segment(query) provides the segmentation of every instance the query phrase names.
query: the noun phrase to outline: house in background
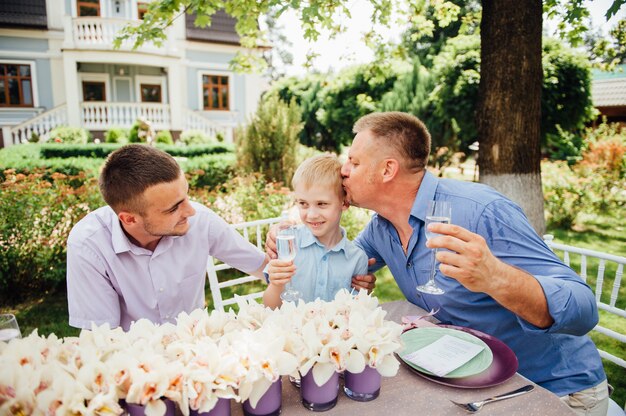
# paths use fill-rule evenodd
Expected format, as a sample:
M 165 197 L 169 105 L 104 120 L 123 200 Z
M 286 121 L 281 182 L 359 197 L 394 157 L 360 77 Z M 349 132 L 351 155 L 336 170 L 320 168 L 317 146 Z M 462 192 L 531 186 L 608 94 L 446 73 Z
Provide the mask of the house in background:
M 255 111 L 261 94 L 267 88 L 267 81 L 260 75 L 235 73 L 229 69 L 229 62 L 241 48 L 234 28 L 235 20 L 223 12 L 214 15 L 212 27 L 200 28 L 193 26 L 194 16 L 190 15 L 177 19 L 166 31 L 167 38 L 161 47 L 146 44 L 134 51 L 130 42 L 114 50 L 113 41 L 117 32 L 127 24 L 137 24 L 145 13 L 148 0 L 1 0 L 0 5 L 0 125 L 2 146 L 26 142 L 33 133 L 45 139 L 52 128 L 62 125 L 80 126 L 98 134 L 112 127 L 129 127 L 139 118 L 149 121 L 155 130 L 169 129 L 175 135 L 182 130 L 199 129 L 213 136 L 219 134 L 232 141 L 232 129 Z
M 592 94 L 593 105 L 600 113 L 597 121 L 602 121 L 602 117 L 606 117 L 608 122 L 618 122 L 626 126 L 626 64 L 618 65 L 615 70 L 611 72 L 593 70 Z

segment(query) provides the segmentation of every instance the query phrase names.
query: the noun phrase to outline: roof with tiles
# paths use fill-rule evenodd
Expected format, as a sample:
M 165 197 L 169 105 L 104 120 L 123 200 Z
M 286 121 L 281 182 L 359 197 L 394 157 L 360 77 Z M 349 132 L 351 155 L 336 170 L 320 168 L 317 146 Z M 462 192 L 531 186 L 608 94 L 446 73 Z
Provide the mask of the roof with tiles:
M 592 98 L 595 107 L 603 107 L 626 106 L 626 64 L 616 66 L 618 67 L 612 72 L 593 70 L 592 93 Z

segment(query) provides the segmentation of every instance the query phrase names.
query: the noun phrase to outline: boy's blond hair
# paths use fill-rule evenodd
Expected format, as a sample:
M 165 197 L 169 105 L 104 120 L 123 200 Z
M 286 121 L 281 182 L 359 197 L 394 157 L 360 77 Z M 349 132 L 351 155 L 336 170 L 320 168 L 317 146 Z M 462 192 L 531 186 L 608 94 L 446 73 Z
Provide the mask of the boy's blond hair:
M 301 163 L 294 174 L 292 181 L 294 189 L 299 185 L 303 185 L 307 189 L 314 185 L 319 185 L 328 187 L 335 190 L 340 199 L 343 200 L 345 196 L 345 192 L 342 183 L 341 169 L 342 165 L 335 154 L 322 154 L 310 158 Z

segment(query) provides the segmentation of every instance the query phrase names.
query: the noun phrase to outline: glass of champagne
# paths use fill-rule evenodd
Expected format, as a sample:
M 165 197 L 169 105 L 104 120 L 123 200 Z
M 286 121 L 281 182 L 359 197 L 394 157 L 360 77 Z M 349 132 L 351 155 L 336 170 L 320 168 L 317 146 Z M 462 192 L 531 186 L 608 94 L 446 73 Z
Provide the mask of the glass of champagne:
M 451 224 L 451 204 L 447 201 L 430 201 L 428 207 L 425 219 L 425 234 L 428 240 L 439 235 L 428 230 L 428 225 L 432 223 L 438 223 Z M 445 293 L 435 282 L 436 268 L 436 257 L 437 249 L 433 249 L 430 276 L 428 281 L 426 284 L 417 286 L 417 290 L 424 293 L 439 295 Z
M 16 318 L 13 314 L 0 314 L 0 341 L 8 342 L 15 338 L 21 338 L 21 334 Z
M 295 233 L 295 227 L 291 225 L 280 225 L 276 237 L 278 259 L 288 261 L 293 261 L 296 256 L 297 247 Z M 291 281 L 286 284 L 284 289 L 281 295 L 281 299 L 286 302 L 297 302 L 301 297 L 301 293 L 295 289 L 294 289 Z

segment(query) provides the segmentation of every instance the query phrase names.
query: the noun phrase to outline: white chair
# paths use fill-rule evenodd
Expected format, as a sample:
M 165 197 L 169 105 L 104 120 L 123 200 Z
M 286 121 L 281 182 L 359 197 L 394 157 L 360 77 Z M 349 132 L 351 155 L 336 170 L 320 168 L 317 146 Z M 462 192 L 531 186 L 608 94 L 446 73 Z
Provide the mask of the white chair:
M 580 256 L 580 269 L 579 274 L 584 281 L 587 282 L 587 268 L 590 263 L 597 263 L 597 271 L 595 285 L 591 287 L 595 295 L 597 304 L 599 309 L 622 318 L 626 318 L 626 309 L 622 309 L 616 306 L 620 291 L 626 257 L 617 256 L 595 251 L 557 243 L 553 242 L 553 235 L 545 235 L 544 240 L 553 251 L 562 251 L 563 262 L 570 267 L 570 262 L 572 254 Z M 605 281 L 605 272 L 608 264 L 613 263 L 616 269 L 607 303 L 607 296 L 603 296 L 603 288 Z M 598 325 L 593 330 L 626 344 L 626 334 L 617 332 Z M 610 361 L 626 369 L 626 360 L 599 349 L 601 357 Z
M 258 278 L 245 274 L 242 276 L 226 279 L 223 275 L 226 273 L 220 273 L 223 281 L 218 277 L 218 272 L 222 272 L 226 270 L 237 270 L 228 264 L 222 263 L 209 256 L 207 263 L 207 272 L 214 308 L 223 311 L 225 306 L 237 304 L 238 299 L 234 297 L 238 295 L 240 300 L 258 299 L 262 297 L 263 291 L 265 285 L 260 283 Z M 264 250 L 264 245 L 265 237 L 270 225 L 281 221 L 280 217 L 272 218 L 240 223 L 230 225 L 234 228 L 247 239 L 253 238 L 252 243 L 262 250 Z M 224 292 L 221 291 L 226 288 L 233 288 L 231 289 Z M 235 288 L 235 286 L 245 285 L 240 287 Z M 250 282 L 256 282 L 256 285 Z

